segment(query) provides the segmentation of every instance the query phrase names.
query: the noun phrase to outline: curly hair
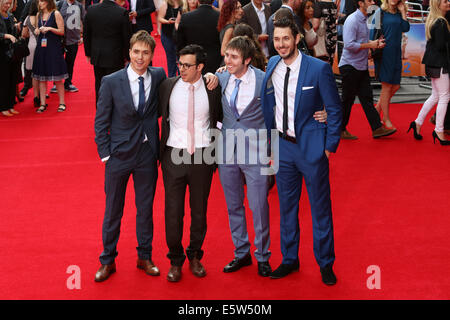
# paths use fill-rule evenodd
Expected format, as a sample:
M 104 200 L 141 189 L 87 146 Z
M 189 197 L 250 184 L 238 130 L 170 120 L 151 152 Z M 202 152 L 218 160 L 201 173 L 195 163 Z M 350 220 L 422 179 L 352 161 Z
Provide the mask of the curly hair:
M 225 0 L 220 11 L 220 14 L 218 22 L 217 28 L 219 32 L 229 23 L 237 7 L 238 1 L 239 0 Z

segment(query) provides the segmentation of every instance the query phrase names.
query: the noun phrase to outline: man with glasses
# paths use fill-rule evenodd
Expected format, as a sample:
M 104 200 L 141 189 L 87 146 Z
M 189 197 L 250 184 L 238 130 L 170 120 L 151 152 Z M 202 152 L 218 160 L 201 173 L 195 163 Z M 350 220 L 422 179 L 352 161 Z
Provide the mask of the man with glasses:
M 212 153 L 210 128 L 216 128 L 216 124 L 222 117 L 220 86 L 211 91 L 207 89 L 206 82 L 201 75 L 206 63 L 206 53 L 200 45 L 188 45 L 179 52 L 180 58 L 178 64 L 180 76 L 167 79 L 161 85 L 159 89 L 159 112 L 162 117 L 160 155 L 165 193 L 165 219 L 166 239 L 169 251 L 167 256 L 170 260 L 171 266 L 166 279 L 171 282 L 180 282 L 182 266 L 187 256 L 191 272 L 197 277 L 204 277 L 207 273 L 200 261 L 203 255 L 202 247 L 206 232 L 206 220 L 207 206 L 213 173 L 215 166 L 214 161 L 206 162 L 203 155 Z M 191 212 L 190 242 L 185 255 L 182 243 L 186 187 L 189 186 L 189 200 Z

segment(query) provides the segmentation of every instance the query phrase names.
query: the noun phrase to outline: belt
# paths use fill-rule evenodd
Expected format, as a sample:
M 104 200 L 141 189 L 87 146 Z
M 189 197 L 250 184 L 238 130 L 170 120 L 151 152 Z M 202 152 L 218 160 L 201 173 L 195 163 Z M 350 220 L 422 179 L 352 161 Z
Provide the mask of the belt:
M 283 133 L 279 131 L 279 136 L 284 139 L 292 143 L 296 143 L 294 144 L 298 143 L 296 142 L 296 138 L 289 136 L 288 135 Z

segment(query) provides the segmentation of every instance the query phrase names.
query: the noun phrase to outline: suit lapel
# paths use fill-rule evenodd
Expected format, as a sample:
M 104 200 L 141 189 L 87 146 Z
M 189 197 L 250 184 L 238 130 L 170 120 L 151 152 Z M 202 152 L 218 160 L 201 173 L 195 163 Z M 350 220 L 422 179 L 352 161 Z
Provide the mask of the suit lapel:
M 148 70 L 151 80 L 151 86 L 149 96 L 145 104 L 144 110 L 144 114 L 148 111 L 149 107 L 150 104 L 153 99 L 155 94 L 156 94 L 156 80 L 155 71 L 150 68 L 146 69 Z
M 302 93 L 302 89 L 305 78 L 308 71 L 309 63 L 307 56 L 300 53 L 302 56 L 301 62 L 298 79 L 295 98 L 294 109 L 294 119 L 296 119 L 296 115 L 299 107 L 299 104 Z
M 163 118 L 167 121 L 169 121 L 169 105 L 171 93 L 176 83 L 176 82 L 182 77 L 178 76 L 176 77 L 170 78 L 166 81 L 168 81 L 167 89 L 162 92 L 161 93 L 161 97 L 160 97 L 162 105 L 162 114 Z
M 129 105 L 135 113 L 137 113 L 136 108 L 135 108 L 130 86 L 129 79 L 127 73 L 127 71 L 128 65 L 127 68 L 122 69 L 122 74 L 121 79 L 122 83 L 123 97 L 124 95 L 126 101 L 128 102 L 127 105 Z

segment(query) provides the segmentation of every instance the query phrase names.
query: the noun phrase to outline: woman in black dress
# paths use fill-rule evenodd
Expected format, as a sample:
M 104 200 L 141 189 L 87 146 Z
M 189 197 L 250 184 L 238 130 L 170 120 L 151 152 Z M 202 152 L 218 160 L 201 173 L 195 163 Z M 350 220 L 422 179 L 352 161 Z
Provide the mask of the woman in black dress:
M 37 44 L 33 64 L 32 77 L 39 81 L 40 99 L 41 106 L 35 111 L 42 114 L 48 107 L 46 103 L 47 81 L 55 82 L 59 98 L 59 103 L 58 112 L 62 112 L 66 110 L 64 95 L 64 81 L 68 76 L 67 68 L 63 54 L 62 37 L 64 34 L 64 21 L 61 14 L 56 10 L 56 6 L 54 0 L 39 0 L 38 6 L 39 10 L 38 14 L 36 18 L 37 26 L 35 33 L 37 37 Z
M 11 44 L 17 41 L 14 23 L 14 18 L 8 12 L 12 4 L 12 0 L 0 0 L 0 71 L 1 69 L 0 78 L 0 111 L 3 116 L 9 117 L 19 113 L 14 109 L 16 90 L 16 85 L 18 80 L 17 63 L 12 62 L 11 57 Z

